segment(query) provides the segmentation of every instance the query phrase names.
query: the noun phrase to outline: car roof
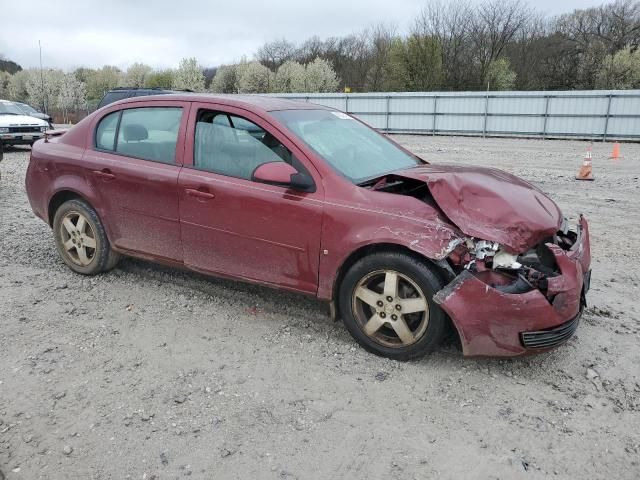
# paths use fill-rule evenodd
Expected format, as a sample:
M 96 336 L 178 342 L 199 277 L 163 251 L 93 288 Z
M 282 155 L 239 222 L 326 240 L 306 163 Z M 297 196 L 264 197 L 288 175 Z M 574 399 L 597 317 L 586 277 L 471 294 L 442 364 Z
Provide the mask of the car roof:
M 121 105 L 138 102 L 159 101 L 195 101 L 205 103 L 221 103 L 227 105 L 267 111 L 311 109 L 318 110 L 332 110 L 331 108 L 316 104 L 312 104 L 304 101 L 298 101 L 264 95 L 226 94 L 186 93 L 170 94 L 143 96 L 127 98 L 114 103 L 111 105 Z

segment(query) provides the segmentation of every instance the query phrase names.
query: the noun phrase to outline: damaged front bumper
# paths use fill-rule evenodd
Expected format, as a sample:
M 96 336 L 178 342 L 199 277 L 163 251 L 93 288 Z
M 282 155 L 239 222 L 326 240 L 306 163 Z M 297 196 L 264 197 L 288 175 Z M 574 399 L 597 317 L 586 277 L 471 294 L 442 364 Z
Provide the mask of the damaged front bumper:
M 589 234 L 587 221 L 581 215 L 575 240 L 569 248 L 553 243 L 545 243 L 546 247 L 554 257 L 558 272 L 546 279 L 544 291 L 537 287 L 525 292 L 511 293 L 495 283 L 505 276 L 498 271 L 475 272 L 467 270 L 463 271 L 434 296 L 434 300 L 450 317 L 459 333 L 464 356 L 515 356 L 549 350 L 567 341 L 575 332 L 585 301 L 585 294 L 589 287 L 591 262 Z

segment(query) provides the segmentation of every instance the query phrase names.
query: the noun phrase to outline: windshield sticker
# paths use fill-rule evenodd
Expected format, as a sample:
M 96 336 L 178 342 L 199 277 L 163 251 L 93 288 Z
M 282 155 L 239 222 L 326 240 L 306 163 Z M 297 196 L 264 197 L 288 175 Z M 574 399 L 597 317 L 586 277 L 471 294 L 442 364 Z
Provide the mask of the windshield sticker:
M 350 116 L 342 112 L 336 111 L 332 111 L 331 113 L 337 117 L 341 119 L 350 120 L 354 120 Z

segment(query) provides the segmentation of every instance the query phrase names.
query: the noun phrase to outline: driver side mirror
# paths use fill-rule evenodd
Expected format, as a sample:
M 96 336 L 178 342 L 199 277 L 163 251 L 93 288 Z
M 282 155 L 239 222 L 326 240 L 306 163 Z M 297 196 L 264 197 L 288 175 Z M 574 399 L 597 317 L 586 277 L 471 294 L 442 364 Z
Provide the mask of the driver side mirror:
M 295 190 L 307 192 L 315 192 L 315 184 L 312 178 L 306 173 L 299 172 L 292 166 L 285 162 L 276 161 L 278 162 L 271 162 L 260 165 L 255 169 L 252 175 L 252 180 L 257 182 L 285 187 Z

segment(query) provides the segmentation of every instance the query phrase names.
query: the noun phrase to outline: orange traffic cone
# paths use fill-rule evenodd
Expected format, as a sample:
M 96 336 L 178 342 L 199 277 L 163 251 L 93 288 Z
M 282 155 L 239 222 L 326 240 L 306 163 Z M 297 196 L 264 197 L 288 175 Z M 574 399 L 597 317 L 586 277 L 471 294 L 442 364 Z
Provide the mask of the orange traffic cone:
M 620 145 L 617 141 L 616 143 L 614 143 L 612 154 L 609 158 L 615 160 L 623 158 L 620 153 Z
M 593 146 L 589 145 L 583 161 L 583 163 L 576 177 L 577 180 L 587 180 L 592 181 L 595 179 L 592 175 L 592 147 Z

